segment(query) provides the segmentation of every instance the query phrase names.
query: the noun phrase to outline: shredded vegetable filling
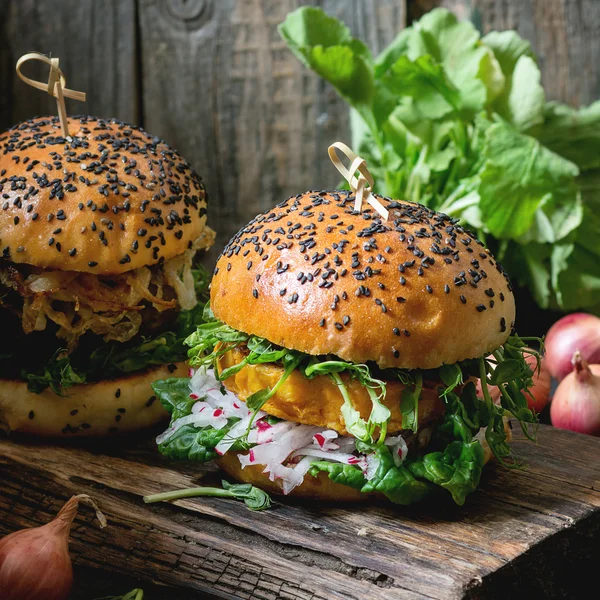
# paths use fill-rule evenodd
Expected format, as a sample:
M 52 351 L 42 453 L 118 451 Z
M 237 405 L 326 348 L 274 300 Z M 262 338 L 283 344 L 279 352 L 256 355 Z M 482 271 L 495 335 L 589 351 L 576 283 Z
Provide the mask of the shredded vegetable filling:
M 191 414 L 174 420 L 168 429 L 157 438 L 157 444 L 167 442 L 182 426 L 211 427 L 217 430 L 223 429 L 232 419 L 236 422 L 215 448 L 216 453 L 221 456 L 231 449 L 236 442 L 242 442 L 248 450 L 237 455 L 242 467 L 258 465 L 263 467 L 263 473 L 268 474 L 271 481 L 280 480 L 284 494 L 288 494 L 302 483 L 312 464 L 317 461 L 327 461 L 358 466 L 368 482 L 373 478 L 379 465 L 379 459 L 373 454 L 363 454 L 357 450 L 355 437 L 341 436 L 335 431 L 286 421 L 270 422 L 269 417 L 264 411 L 253 412 L 231 392 L 225 389 L 217 379 L 212 369 L 200 368 L 191 372 L 190 398 L 198 400 L 193 404 Z M 390 447 L 396 465 L 401 466 L 408 452 L 407 441 L 400 435 L 386 436 L 385 444 Z

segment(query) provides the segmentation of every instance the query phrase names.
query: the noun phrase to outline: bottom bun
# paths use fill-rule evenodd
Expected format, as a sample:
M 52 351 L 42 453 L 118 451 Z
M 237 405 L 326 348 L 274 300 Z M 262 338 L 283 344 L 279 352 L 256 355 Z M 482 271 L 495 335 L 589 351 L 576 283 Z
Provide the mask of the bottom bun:
M 157 379 L 187 376 L 188 368 L 185 362 L 164 365 L 131 374 L 120 378 L 73 386 L 66 389 L 64 397 L 57 395 L 49 388 L 38 394 L 29 391 L 25 382 L 10 380 L 0 380 L 0 427 L 5 430 L 43 436 L 64 437 L 82 436 L 93 437 L 105 436 L 134 431 L 149 427 L 167 418 L 168 414 L 157 400 L 150 384 Z
M 364 493 L 354 488 L 341 484 L 333 482 L 325 472 L 319 472 L 316 477 L 307 475 L 302 484 L 293 489 L 289 496 L 309 498 L 329 501 L 350 502 L 364 501 L 372 496 L 384 498 L 383 494 L 375 493 Z M 237 452 L 229 452 L 215 461 L 217 465 L 231 477 L 243 483 L 249 483 L 269 493 L 280 495 L 284 494 L 279 481 L 271 481 L 268 475 L 262 472 L 263 467 L 259 465 L 253 465 L 242 468 Z M 483 434 L 477 436 L 484 450 L 484 465 L 494 457 Z M 504 418 L 504 427 L 507 434 L 507 441 L 511 441 L 512 435 L 509 420 Z

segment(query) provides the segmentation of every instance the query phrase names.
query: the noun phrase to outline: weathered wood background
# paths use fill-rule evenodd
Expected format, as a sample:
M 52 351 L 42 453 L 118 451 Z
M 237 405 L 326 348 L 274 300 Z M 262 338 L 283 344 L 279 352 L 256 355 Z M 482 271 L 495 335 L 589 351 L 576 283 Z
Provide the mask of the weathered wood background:
M 117 118 L 140 125 L 177 147 L 204 177 L 211 200 L 210 220 L 219 235 L 215 249 L 220 247 L 255 214 L 304 189 L 334 186 L 339 177 L 326 158 L 326 146 L 334 139 L 349 140 L 347 109 L 331 88 L 301 66 L 282 43 L 275 29 L 289 11 L 303 4 L 318 5 L 346 22 L 354 34 L 364 40 L 375 54 L 387 45 L 404 25 L 437 5 L 447 6 L 465 18 L 470 18 L 482 30 L 515 28 L 532 43 L 538 55 L 548 96 L 576 105 L 589 103 L 600 96 L 600 1 L 594 0 L 80 0 L 1 0 L 0 5 L 0 129 L 37 114 L 54 113 L 56 105 L 50 97 L 23 84 L 14 74 L 15 61 L 25 52 L 36 50 L 59 57 L 70 87 L 88 92 L 88 102 L 84 105 L 68 100 L 70 112 Z M 216 258 L 216 250 L 206 260 Z

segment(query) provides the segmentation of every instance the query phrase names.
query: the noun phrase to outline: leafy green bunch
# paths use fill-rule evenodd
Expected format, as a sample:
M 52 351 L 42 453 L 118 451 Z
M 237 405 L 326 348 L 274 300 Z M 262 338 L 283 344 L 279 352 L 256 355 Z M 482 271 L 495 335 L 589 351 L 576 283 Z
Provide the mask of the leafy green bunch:
M 529 43 L 513 31 L 492 32 L 482 37 L 470 22 L 461 22 L 446 9 L 435 9 L 407 28 L 377 57 L 337 19 L 314 7 L 303 7 L 289 14 L 278 30 L 295 57 L 330 83 L 351 106 L 352 146 L 366 160 L 375 179 L 374 191 L 391 197 L 413 201 L 460 218 L 462 224 L 474 228 L 521 285 L 529 285 L 539 306 L 571 310 L 584 307 L 600 313 L 598 294 L 600 287 L 600 101 L 579 111 L 546 99 L 539 70 Z

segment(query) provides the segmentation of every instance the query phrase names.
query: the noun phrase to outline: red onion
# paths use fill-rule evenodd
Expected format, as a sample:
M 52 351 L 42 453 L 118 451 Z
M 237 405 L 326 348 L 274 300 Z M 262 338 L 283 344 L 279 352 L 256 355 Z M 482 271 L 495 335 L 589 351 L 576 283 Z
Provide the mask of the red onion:
M 580 352 L 576 351 L 572 358 L 574 370 L 563 379 L 555 392 L 551 406 L 550 414 L 552 423 L 555 427 L 592 435 L 600 436 L 600 364 L 589 365 L 582 357 Z
M 74 496 L 62 507 L 55 519 L 43 526 L 16 531 L 0 540 L 0 600 L 67 600 L 72 586 L 73 574 L 68 548 L 69 534 L 72 522 L 77 512 L 79 503 L 83 501 L 94 506 L 102 528 L 106 523 L 105 517 L 98 510 L 94 502 L 85 494 Z
M 600 363 L 600 318 L 586 313 L 573 313 L 562 318 L 553 325 L 548 332 L 545 341 L 547 366 L 552 377 L 560 381 L 572 370 L 571 358 L 576 350 L 580 351 L 583 359 L 593 364 Z

